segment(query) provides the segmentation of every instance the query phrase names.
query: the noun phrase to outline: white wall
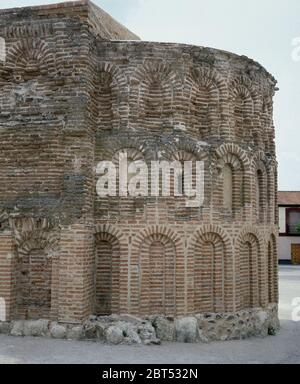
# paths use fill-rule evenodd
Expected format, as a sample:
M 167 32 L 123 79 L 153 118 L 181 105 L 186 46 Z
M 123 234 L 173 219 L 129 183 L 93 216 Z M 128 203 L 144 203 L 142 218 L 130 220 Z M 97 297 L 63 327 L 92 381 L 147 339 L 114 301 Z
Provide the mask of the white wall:
M 279 260 L 291 260 L 291 245 L 294 244 L 300 244 L 300 237 L 279 237 L 278 246 L 278 254 Z
M 286 233 L 286 208 L 284 207 L 279 207 L 279 232 L 282 233 Z

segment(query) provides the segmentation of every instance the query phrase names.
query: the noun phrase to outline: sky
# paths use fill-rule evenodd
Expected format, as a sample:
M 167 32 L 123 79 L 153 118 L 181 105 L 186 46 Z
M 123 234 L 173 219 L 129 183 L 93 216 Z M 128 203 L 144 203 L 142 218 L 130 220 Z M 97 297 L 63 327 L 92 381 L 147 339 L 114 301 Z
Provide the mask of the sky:
M 192 44 L 217 48 L 245 55 L 261 63 L 277 79 L 280 90 L 275 96 L 274 115 L 276 134 L 277 151 L 279 166 L 279 190 L 300 190 L 300 13 L 300 0 L 294 0 L 119 0 L 93 0 L 95 4 L 101 7 L 144 40 L 151 41 L 174 42 Z M 1 8 L 55 3 L 59 1 L 36 0 L 38 1 L 5 0 L 0 2 Z

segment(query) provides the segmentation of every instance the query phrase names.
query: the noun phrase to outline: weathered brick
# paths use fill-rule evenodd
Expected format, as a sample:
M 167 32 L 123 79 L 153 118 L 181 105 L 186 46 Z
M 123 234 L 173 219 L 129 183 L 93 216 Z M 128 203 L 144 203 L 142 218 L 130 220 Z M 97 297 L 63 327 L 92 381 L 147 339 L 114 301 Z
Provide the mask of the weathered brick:
M 141 316 L 152 315 L 177 316 L 211 312 L 224 313 L 263 308 L 278 301 L 276 236 L 278 219 L 276 198 L 277 174 L 273 120 L 273 99 L 277 82 L 264 68 L 250 59 L 214 49 L 186 45 L 133 41 L 138 38 L 88 1 L 80 1 L 48 6 L 0 11 L 0 35 L 6 39 L 7 54 L 5 63 L 0 64 L 0 134 L 0 297 L 6 298 L 8 319 L 36 319 L 44 317 L 54 321 L 74 323 L 83 321 L 91 314 L 128 313 Z M 205 199 L 203 208 L 187 208 L 185 199 L 172 197 L 102 198 L 97 197 L 95 166 L 102 160 L 117 162 L 121 151 L 126 151 L 130 160 L 144 160 L 148 164 L 157 159 L 183 162 L 201 160 L 205 161 Z

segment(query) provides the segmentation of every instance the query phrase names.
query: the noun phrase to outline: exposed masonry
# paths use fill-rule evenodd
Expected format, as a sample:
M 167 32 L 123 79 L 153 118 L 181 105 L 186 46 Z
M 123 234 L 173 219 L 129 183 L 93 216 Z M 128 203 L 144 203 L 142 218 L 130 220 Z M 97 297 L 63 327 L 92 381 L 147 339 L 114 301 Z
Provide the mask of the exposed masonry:
M 277 81 L 258 64 L 245 57 L 213 49 L 186 45 L 133 41 L 138 38 L 88 1 L 81 1 L 50 6 L 5 10 L 0 13 L 0 35 L 6 39 L 7 54 L 5 63 L 0 64 L 0 137 L 0 297 L 5 298 L 8 321 L 45 319 L 62 324 L 83 324 L 91 315 L 104 316 L 127 314 L 140 317 L 159 316 L 178 319 L 215 312 L 222 319 L 231 314 L 243 313 L 249 321 L 261 310 L 273 319 L 268 323 L 269 329 L 278 328 L 276 305 L 278 301 L 277 246 L 278 221 L 276 195 L 277 187 L 277 166 L 274 141 L 273 104 Z M 118 153 L 127 150 L 129 161 L 144 160 L 149 164 L 153 160 L 203 160 L 205 164 L 205 202 L 202 208 L 186 208 L 185 198 L 114 198 L 100 199 L 96 194 L 96 166 L 101 159 L 117 162 Z M 241 337 L 254 334 L 246 331 Z
M 130 315 L 92 316 L 81 325 L 64 324 L 42 319 L 38 320 L 20 320 L 0 323 L 0 333 L 15 336 L 45 337 L 57 339 L 82 340 L 93 340 L 98 342 L 114 344 L 133 344 L 158 345 L 163 341 L 171 342 L 175 341 L 187 343 L 208 343 L 214 341 L 224 341 L 245 339 L 249 337 L 264 337 L 275 334 L 279 326 L 277 313 L 278 309 L 276 305 L 271 305 L 266 309 L 252 309 L 231 313 L 208 313 L 197 315 L 191 315 L 187 317 L 153 316 L 141 318 Z

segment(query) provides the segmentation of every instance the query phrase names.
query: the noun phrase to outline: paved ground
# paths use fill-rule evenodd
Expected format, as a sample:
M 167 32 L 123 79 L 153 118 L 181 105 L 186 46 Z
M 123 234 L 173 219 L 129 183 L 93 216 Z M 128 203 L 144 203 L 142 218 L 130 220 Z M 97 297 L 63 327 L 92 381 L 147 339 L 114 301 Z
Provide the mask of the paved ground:
M 215 343 L 206 345 L 196 344 L 171 344 L 167 343 L 157 347 L 107 346 L 91 342 L 75 342 L 28 338 L 16 338 L 0 335 L 0 363 L 16 364 L 21 363 L 72 363 L 96 363 L 118 363 L 122 364 L 133 363 L 187 363 L 261 363 L 282 364 L 287 363 L 300 364 L 300 322 L 292 322 L 292 300 L 296 297 L 300 297 L 300 267 L 285 266 L 280 268 L 280 314 L 282 329 L 278 336 L 264 339 L 253 339 L 242 341 Z

